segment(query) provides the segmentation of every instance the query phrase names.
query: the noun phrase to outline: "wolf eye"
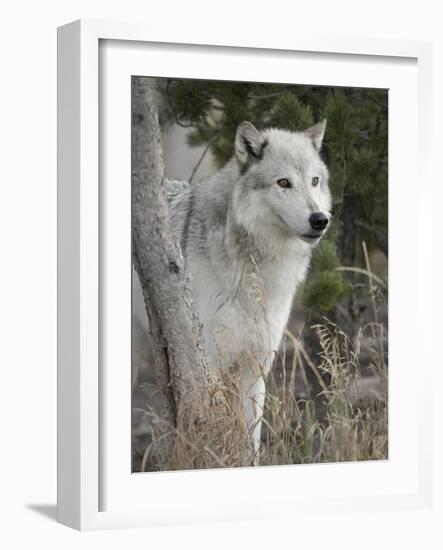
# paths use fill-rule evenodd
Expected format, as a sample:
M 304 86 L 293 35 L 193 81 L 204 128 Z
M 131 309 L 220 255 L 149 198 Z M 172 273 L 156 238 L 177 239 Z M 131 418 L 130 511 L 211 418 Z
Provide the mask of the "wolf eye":
M 318 185 L 319 181 L 319 177 L 313 177 L 312 180 L 312 184 L 314 187 Z
M 291 188 L 292 186 L 289 180 L 285 178 L 283 178 L 278 180 L 277 179 L 277 183 L 280 187 L 285 188 Z

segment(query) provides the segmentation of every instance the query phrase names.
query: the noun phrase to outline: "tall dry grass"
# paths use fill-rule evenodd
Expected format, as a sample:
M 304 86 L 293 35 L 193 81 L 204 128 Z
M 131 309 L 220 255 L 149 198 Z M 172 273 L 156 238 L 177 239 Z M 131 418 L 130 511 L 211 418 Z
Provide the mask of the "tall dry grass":
M 224 414 L 215 416 L 210 407 L 206 412 L 207 421 L 202 425 L 184 424 L 179 417 L 177 427 L 167 427 L 175 436 L 174 450 L 167 459 L 159 455 L 160 443 L 156 437 L 156 432 L 165 434 L 165 430 L 155 430 L 163 422 L 152 409 L 148 411 L 153 428 L 152 441 L 146 449 L 141 462 L 141 471 L 250 466 L 258 463 L 262 466 L 273 465 L 388 459 L 388 395 L 387 334 L 386 327 L 379 319 L 379 304 L 386 300 L 387 286 L 371 272 L 365 248 L 367 270 L 359 269 L 359 276 L 366 280 L 371 317 L 358 331 L 352 340 L 341 328 L 327 320 L 308 329 L 316 332 L 320 351 L 316 357 L 310 357 L 302 344 L 302 336 L 286 331 L 281 350 L 275 363 L 280 362 L 280 368 L 274 368 L 266 380 L 266 398 L 262 418 L 262 438 L 259 457 L 254 455 L 253 445 L 244 421 L 237 370 L 242 366 L 226 369 L 215 387 L 210 388 L 213 400 L 222 393 L 227 406 Z M 309 382 L 309 371 L 314 376 L 321 391 L 315 394 Z M 361 360 L 363 354 L 365 359 L 363 368 Z
M 373 359 L 369 368 L 371 374 L 363 379 L 359 359 L 359 341 L 363 338 L 365 330 L 360 331 L 356 345 L 351 342 L 348 336 L 332 323 L 311 327 L 316 331 L 321 348 L 320 361 L 317 365 L 308 357 L 299 340 L 290 333 L 286 334 L 293 346 L 293 359 L 289 376 L 284 369 L 282 379 L 278 382 L 271 376 L 268 382 L 268 391 L 263 420 L 265 426 L 260 458 L 260 465 L 333 462 L 388 459 L 388 406 L 387 363 L 379 357 L 380 347 L 372 349 Z M 307 368 L 313 371 L 322 389 L 319 395 L 300 398 L 295 395 L 294 389 L 297 370 L 301 370 L 301 376 L 308 385 Z M 375 330 L 381 339 L 384 331 L 382 325 L 365 327 L 372 335 Z

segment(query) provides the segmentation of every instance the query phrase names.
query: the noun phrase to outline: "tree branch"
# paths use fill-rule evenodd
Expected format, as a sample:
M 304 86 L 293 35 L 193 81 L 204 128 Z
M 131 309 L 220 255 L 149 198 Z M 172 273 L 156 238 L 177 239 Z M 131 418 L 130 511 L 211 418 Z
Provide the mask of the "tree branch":
M 165 94 L 167 99 L 168 105 L 174 117 L 176 124 L 183 128 L 191 128 L 194 126 L 190 123 L 188 123 L 181 121 L 176 110 L 170 94 L 170 88 L 171 80 L 169 79 L 168 78 L 165 90 Z
M 203 151 L 198 161 L 194 167 L 191 174 L 189 178 L 189 183 L 191 183 L 197 171 L 209 150 L 210 148 L 215 142 L 221 134 L 223 130 L 219 130 L 211 137 Z
M 363 93 L 371 100 L 375 103 L 379 105 L 384 111 L 387 111 L 388 109 L 387 105 L 371 94 L 367 91 L 368 90 L 363 89 Z

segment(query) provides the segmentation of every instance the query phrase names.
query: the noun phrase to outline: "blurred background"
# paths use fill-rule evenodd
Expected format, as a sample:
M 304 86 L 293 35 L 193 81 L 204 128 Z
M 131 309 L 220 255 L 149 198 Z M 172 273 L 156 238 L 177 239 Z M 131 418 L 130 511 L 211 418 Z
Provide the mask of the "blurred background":
M 212 175 L 232 156 L 235 132 L 238 124 L 245 119 L 251 121 L 258 129 L 273 126 L 295 131 L 303 130 L 326 117 L 327 127 L 321 154 L 330 171 L 330 186 L 333 197 L 333 221 L 327 235 L 316 248 L 307 280 L 298 291 L 288 326 L 289 336 L 285 337 L 280 355 L 275 361 L 270 383 L 278 394 L 298 359 L 302 368 L 296 368 L 290 390 L 300 403 L 313 403 L 313 409 L 309 413 L 323 430 L 330 426 L 331 409 L 324 387 L 337 382 L 324 366 L 325 350 L 317 329 L 310 327 L 327 324 L 333 332 L 338 329 L 353 350 L 352 369 L 359 374 L 348 379 L 342 390 L 346 393 L 347 415 L 360 414 L 374 418 L 378 425 L 373 436 L 378 437 L 377 452 L 373 457 L 370 448 L 361 458 L 387 458 L 387 430 L 388 274 L 388 91 L 377 89 L 320 87 L 316 86 L 193 80 L 156 79 L 166 172 L 168 177 L 194 182 Z M 137 351 L 141 346 L 134 330 L 133 361 L 139 361 L 145 365 L 133 398 L 133 469 L 139 472 L 144 450 L 150 441 L 150 418 L 145 409 L 155 403 L 155 376 L 148 357 L 142 357 Z M 295 461 L 314 461 L 319 457 L 318 442 L 314 436 L 304 456 L 297 456 Z M 142 297 L 135 282 L 133 309 L 136 319 L 145 312 Z M 295 341 L 300 341 L 306 354 L 305 369 L 296 349 Z M 343 358 L 344 370 L 349 369 L 349 359 Z M 263 439 L 269 437 L 264 428 Z

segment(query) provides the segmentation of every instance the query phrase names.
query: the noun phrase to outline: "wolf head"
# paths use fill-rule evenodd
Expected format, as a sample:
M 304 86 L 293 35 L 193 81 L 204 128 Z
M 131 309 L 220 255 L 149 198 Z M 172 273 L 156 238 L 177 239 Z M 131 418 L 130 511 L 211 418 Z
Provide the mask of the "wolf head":
M 237 129 L 235 141 L 235 157 L 239 167 L 239 181 L 235 184 L 234 196 L 237 221 L 251 234 L 259 236 L 277 232 L 282 239 L 297 238 L 311 245 L 317 244 L 327 229 L 330 217 L 331 197 L 328 185 L 328 171 L 319 154 L 327 124 L 325 120 L 304 131 L 294 132 L 273 128 L 259 131 L 249 122 L 242 122 Z

